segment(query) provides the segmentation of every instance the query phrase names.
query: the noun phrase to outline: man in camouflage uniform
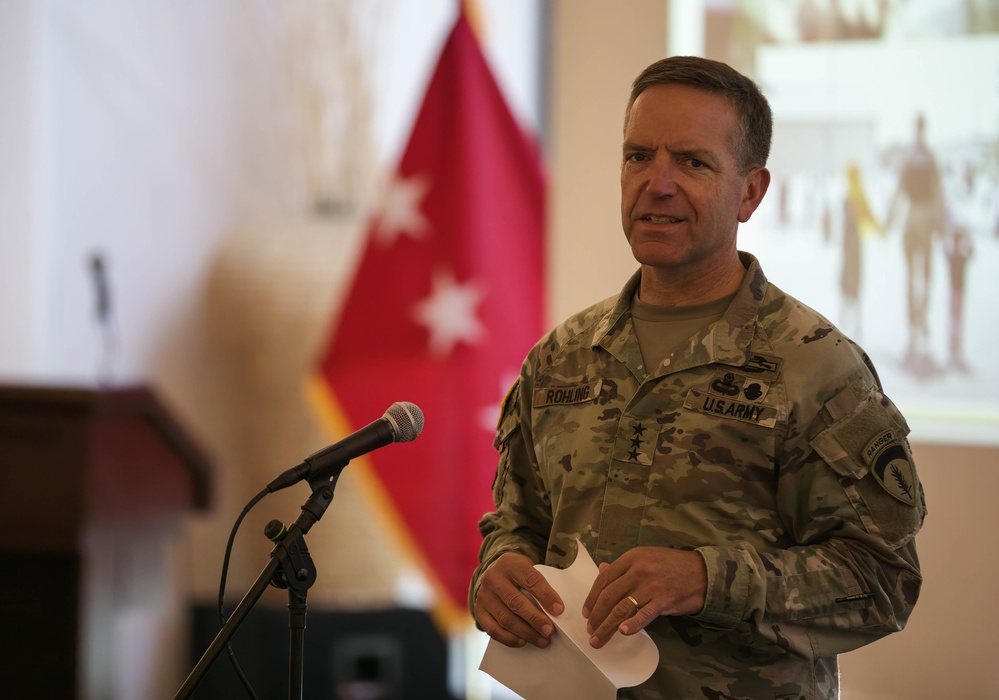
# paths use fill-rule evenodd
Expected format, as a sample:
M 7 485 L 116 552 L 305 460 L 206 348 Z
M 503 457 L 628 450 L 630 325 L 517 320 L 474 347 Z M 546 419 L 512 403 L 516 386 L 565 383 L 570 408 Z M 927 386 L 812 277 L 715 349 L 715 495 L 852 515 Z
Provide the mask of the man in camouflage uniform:
M 756 209 L 769 186 L 770 108 L 754 83 L 722 63 L 676 56 L 657 62 L 636 79 L 626 113 L 622 169 L 622 218 L 626 235 L 641 268 L 620 293 L 566 320 L 532 350 L 504 404 L 497 439 L 500 458 L 494 489 L 496 508 L 479 522 L 484 541 L 470 591 L 470 606 L 479 625 L 501 644 L 547 646 L 554 628 L 544 612 L 563 614 L 563 603 L 533 565 L 569 566 L 578 537 L 601 568 L 584 605 L 593 647 L 602 647 L 612 635 L 647 631 L 660 649 L 659 667 L 646 683 L 620 692 L 621 698 L 837 698 L 837 655 L 904 627 L 922 583 L 913 541 L 926 509 L 908 446 L 906 422 L 883 392 L 866 354 L 821 316 L 770 284 L 755 258 L 736 249 L 736 230 Z

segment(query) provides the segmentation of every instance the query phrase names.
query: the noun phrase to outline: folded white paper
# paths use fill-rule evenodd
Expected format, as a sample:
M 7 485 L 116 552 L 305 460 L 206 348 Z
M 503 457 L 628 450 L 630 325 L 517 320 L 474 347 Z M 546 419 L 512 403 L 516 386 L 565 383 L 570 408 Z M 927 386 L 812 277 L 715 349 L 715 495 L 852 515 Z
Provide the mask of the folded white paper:
M 574 563 L 565 570 L 543 565 L 534 566 L 560 595 L 566 609 L 561 616 L 551 618 L 557 629 L 548 647 L 542 650 L 529 644 L 519 648 L 512 648 L 490 639 L 479 668 L 527 700 L 615 700 L 618 688 L 638 685 L 650 677 L 658 664 L 659 656 L 657 647 L 644 630 L 628 637 L 617 633 L 600 649 L 591 648 L 581 608 L 599 571 L 585 547 L 576 539 L 577 555 Z

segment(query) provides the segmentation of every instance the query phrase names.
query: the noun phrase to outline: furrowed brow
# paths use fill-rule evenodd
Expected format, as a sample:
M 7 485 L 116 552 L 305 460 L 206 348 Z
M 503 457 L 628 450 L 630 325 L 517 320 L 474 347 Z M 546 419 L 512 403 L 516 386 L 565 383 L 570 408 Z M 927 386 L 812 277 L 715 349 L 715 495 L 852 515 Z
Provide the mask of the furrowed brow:
M 677 160 L 685 161 L 686 160 L 697 160 L 714 167 L 718 165 L 719 160 L 714 151 L 709 149 L 695 148 L 683 148 L 670 151 Z
M 648 153 L 653 151 L 656 149 L 650 146 L 644 145 L 631 141 L 624 141 L 622 148 L 622 152 L 639 152 Z

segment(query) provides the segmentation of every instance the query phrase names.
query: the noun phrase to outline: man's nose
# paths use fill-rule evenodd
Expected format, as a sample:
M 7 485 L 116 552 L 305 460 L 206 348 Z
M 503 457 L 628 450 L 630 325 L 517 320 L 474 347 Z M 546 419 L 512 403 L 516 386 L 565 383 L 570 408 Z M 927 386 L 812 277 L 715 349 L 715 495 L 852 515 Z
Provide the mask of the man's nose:
M 659 196 L 667 196 L 676 195 L 678 188 L 676 177 L 676 165 L 670 158 L 659 157 L 654 160 L 649 175 L 649 179 L 646 188 L 650 193 Z

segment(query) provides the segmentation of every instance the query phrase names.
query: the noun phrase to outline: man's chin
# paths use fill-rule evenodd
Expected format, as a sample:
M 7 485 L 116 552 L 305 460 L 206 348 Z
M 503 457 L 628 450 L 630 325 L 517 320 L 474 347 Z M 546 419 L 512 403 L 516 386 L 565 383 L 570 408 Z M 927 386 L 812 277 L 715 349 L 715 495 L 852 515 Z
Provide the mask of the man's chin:
M 689 256 L 687 251 L 659 241 L 642 241 L 631 244 L 632 255 L 641 265 L 659 268 L 668 268 L 680 265 L 687 261 Z

